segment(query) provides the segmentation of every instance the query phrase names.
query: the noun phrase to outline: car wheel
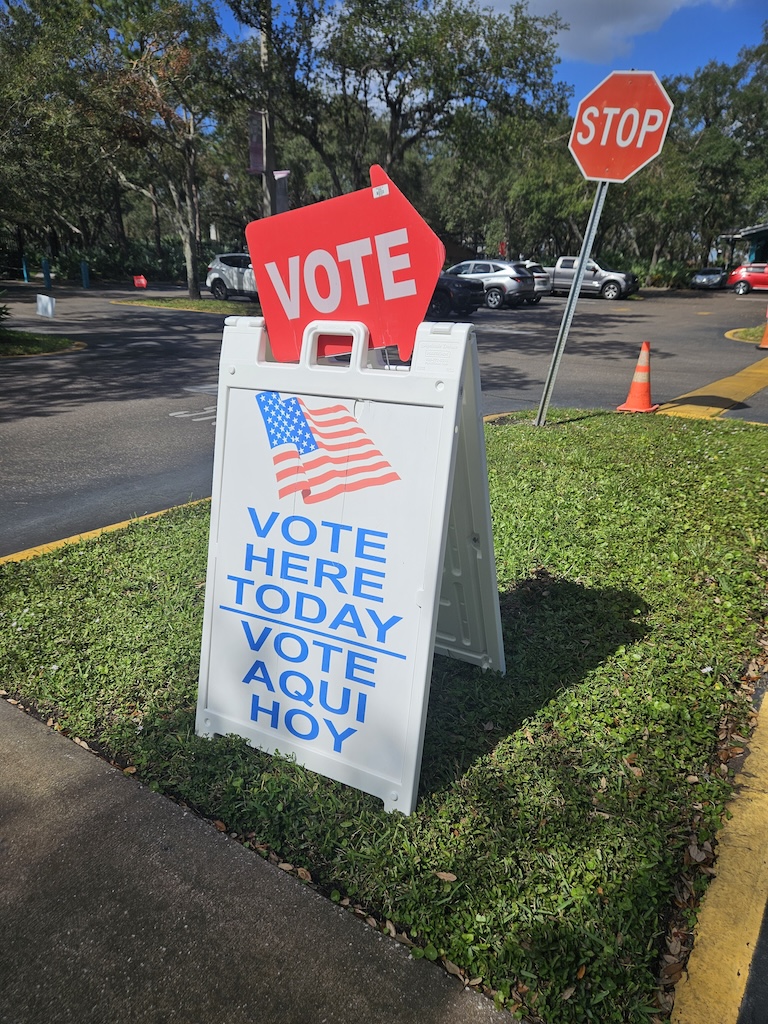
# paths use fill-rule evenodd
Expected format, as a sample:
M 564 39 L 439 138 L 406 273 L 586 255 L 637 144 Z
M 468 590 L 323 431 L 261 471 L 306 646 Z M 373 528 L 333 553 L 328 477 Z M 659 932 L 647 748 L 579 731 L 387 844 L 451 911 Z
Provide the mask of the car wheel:
M 526 299 L 526 302 L 531 305 L 536 304 L 541 301 L 541 295 L 535 295 L 534 297 Z
M 734 290 L 737 295 L 744 295 L 748 294 L 750 290 L 750 284 L 746 281 L 739 281 L 734 285 Z
M 621 287 L 615 282 L 608 282 L 603 286 L 601 294 L 604 299 L 611 300 L 615 300 L 619 298 L 621 294 Z
M 489 288 L 485 294 L 485 303 L 488 308 L 495 309 L 500 309 L 504 302 L 504 294 L 499 288 Z
M 214 299 L 223 301 L 227 299 L 228 295 L 227 287 L 221 279 L 215 279 L 211 286 L 211 292 L 214 298 Z
M 447 319 L 450 313 L 450 303 L 448 297 L 439 293 L 433 295 L 428 308 L 427 317 L 430 321 Z

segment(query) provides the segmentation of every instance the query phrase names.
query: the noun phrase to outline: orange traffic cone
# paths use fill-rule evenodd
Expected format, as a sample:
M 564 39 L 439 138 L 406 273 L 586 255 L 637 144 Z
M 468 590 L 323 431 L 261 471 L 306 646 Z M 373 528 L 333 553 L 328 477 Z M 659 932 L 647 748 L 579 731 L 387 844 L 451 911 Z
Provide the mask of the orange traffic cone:
M 650 382 L 650 342 L 644 341 L 641 346 L 641 350 L 631 384 L 626 402 L 617 407 L 617 411 L 637 412 L 646 413 L 653 412 L 660 406 L 652 404 Z
M 768 308 L 766 311 L 766 323 L 763 334 L 761 342 L 756 346 L 759 349 L 768 349 Z

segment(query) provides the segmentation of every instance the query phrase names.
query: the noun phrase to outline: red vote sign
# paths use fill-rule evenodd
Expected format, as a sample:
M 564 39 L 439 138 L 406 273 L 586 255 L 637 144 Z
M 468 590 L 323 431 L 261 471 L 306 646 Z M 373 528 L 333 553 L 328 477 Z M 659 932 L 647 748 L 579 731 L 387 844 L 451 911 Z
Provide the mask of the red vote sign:
M 654 159 L 661 151 L 674 105 L 654 72 L 614 71 L 579 103 L 568 147 L 586 179 L 622 183 Z
M 367 325 L 372 347 L 397 346 L 400 357 L 407 360 L 412 353 L 417 325 L 423 321 L 445 258 L 443 244 L 378 164 L 370 168 L 371 187 L 320 203 L 253 222 L 246 227 L 246 238 L 272 350 L 277 361 L 298 361 L 305 326 L 315 320 L 358 321 Z M 321 355 L 350 351 L 352 341 L 328 336 L 322 341 Z

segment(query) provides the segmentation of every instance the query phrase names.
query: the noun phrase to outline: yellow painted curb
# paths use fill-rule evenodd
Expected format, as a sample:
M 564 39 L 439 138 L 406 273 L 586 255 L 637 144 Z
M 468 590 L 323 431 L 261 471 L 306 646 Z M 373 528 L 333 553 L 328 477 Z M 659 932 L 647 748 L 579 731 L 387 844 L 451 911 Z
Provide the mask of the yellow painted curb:
M 725 338 L 742 343 L 750 344 L 759 347 L 759 343 L 756 343 L 753 338 L 752 340 L 738 336 L 742 329 L 734 329 L 725 333 Z
M 718 836 L 716 875 L 704 898 L 694 932 L 695 940 L 685 976 L 677 986 L 671 1024 L 736 1024 L 747 981 L 750 966 L 768 897 L 768 726 L 759 723 L 750 740 L 748 757 L 738 778 L 739 794 L 729 806 L 732 816 Z
M 159 517 L 178 508 L 189 507 L 206 502 L 210 502 L 210 497 L 193 501 L 180 506 L 175 506 L 142 516 L 124 521 L 91 531 L 70 537 L 12 554 L 0 557 L 0 563 L 24 561 L 81 541 L 92 539 L 106 533 L 126 528 L 132 524 Z
M 657 413 L 692 418 L 714 418 L 768 386 L 768 357 L 760 360 L 737 373 L 685 394 L 659 407 Z

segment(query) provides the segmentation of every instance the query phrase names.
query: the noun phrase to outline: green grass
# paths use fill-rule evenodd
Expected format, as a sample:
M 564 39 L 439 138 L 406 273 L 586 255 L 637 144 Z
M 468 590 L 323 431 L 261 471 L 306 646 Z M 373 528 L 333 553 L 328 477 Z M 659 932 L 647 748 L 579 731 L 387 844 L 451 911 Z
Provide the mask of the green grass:
M 750 424 L 556 410 L 544 429 L 523 414 L 486 425 L 490 488 L 507 665 L 504 678 L 438 657 L 433 672 L 419 802 L 413 816 L 386 815 L 376 799 L 250 748 L 236 736 L 207 741 L 193 735 L 209 506 L 196 505 L 32 560 L 0 565 L 0 678 L 12 697 L 132 771 L 149 785 L 213 818 L 259 853 L 303 869 L 329 898 L 358 908 L 413 945 L 413 954 L 450 963 L 519 1015 L 553 1024 L 647 1024 L 666 1015 L 670 999 L 659 985 L 660 958 L 670 935 L 688 946 L 696 907 L 709 879 L 711 856 L 698 865 L 689 853 L 713 841 L 733 786 L 727 751 L 749 727 L 750 703 L 744 665 L 758 653 L 766 609 L 768 432 Z
M 119 304 L 147 306 L 162 309 L 183 310 L 215 314 L 222 316 L 238 315 L 245 316 L 261 316 L 261 308 L 258 302 L 231 300 L 220 301 L 215 299 L 192 299 L 188 297 L 176 297 L 166 298 L 149 296 L 134 299 L 114 300 Z
M 76 343 L 67 336 L 24 331 L 7 328 L 0 328 L 0 359 L 57 352 L 71 349 Z
M 761 343 L 765 330 L 765 323 L 752 328 L 743 328 L 735 330 L 728 335 L 740 341 L 753 342 L 757 345 Z

